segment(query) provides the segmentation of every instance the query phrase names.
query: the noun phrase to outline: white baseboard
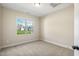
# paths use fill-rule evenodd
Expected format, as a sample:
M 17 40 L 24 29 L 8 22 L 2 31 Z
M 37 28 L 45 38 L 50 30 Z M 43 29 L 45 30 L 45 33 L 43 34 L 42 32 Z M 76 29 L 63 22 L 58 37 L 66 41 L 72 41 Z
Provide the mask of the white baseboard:
M 20 42 L 12 44 L 2 46 L 0 49 L 9 47 L 16 46 L 21 44 L 25 44 L 26 42 L 26 44 L 32 42 L 37 41 L 39 40 L 32 40 L 28 42 L 26 41 Z M 46 40 L 43 40 L 43 41 L 53 44 L 66 48 L 73 50 L 72 47 L 71 47 L 64 45 L 57 43 Z
M 27 42 L 28 41 L 24 41 L 12 44 L 2 46 L 1 49 L 4 48 L 15 46 L 22 45 L 20 44 L 24 44 L 27 43 L 25 44 L 32 42 L 37 41 L 39 40 L 33 40 L 29 41 Z
M 73 50 L 72 47 L 71 47 L 64 45 L 54 42 L 49 41 L 47 40 L 43 40 L 43 41 L 53 44 L 66 48 Z

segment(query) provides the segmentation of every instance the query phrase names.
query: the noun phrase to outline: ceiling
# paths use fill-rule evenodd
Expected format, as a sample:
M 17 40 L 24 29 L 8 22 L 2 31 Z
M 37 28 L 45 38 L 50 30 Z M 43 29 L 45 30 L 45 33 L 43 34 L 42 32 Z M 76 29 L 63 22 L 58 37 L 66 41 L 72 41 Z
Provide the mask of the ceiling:
M 59 4 L 56 6 L 54 5 L 55 3 L 50 4 L 52 3 L 40 3 L 40 6 L 38 7 L 35 6 L 34 3 L 2 3 L 1 5 L 7 8 L 9 8 L 20 11 L 27 13 L 31 15 L 40 17 L 43 16 L 47 15 L 56 11 L 60 10 L 69 6 L 70 5 L 72 4 L 67 3 L 63 3 Z M 56 7 L 53 7 L 54 6 Z

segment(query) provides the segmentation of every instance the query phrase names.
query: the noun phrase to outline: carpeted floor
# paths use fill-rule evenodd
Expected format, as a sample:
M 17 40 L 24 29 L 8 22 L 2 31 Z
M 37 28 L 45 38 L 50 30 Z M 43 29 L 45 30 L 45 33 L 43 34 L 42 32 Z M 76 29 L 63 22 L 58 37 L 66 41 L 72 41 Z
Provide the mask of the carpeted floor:
M 73 56 L 74 55 L 74 51 L 69 49 L 64 48 L 59 46 L 54 45 L 43 41 L 34 41 L 36 42 L 32 42 L 27 44 L 23 44 L 18 46 L 6 48 L 0 51 L 0 55 L 3 56 Z

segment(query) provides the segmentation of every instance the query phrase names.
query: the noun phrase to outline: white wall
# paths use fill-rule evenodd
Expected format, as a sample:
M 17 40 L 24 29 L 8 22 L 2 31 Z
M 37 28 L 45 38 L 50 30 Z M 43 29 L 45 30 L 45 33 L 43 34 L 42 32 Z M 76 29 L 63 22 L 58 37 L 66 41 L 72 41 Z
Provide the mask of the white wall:
M 28 15 L 28 14 L 17 11 L 12 10 L 10 9 L 5 8 L 1 9 L 3 10 L 3 47 L 5 47 L 15 45 L 22 43 L 27 42 L 38 40 L 39 40 L 39 19 L 33 16 Z M 16 32 L 16 18 L 18 17 L 23 18 L 27 18 L 25 19 L 30 18 L 31 18 L 33 22 L 33 31 L 32 35 L 18 35 L 17 37 Z
M 75 14 L 74 23 L 74 46 L 79 46 L 79 3 L 76 3 L 75 5 L 75 9 L 74 16 Z M 79 51 L 78 50 L 74 50 L 74 54 L 75 56 L 79 56 Z
M 60 10 L 45 17 L 41 19 L 41 34 L 42 32 L 41 36 L 42 38 L 41 39 L 45 41 L 49 42 L 62 46 L 62 47 L 71 48 L 73 44 L 74 38 L 74 6 L 72 5 L 73 6 L 69 6 L 69 7 L 62 10 Z

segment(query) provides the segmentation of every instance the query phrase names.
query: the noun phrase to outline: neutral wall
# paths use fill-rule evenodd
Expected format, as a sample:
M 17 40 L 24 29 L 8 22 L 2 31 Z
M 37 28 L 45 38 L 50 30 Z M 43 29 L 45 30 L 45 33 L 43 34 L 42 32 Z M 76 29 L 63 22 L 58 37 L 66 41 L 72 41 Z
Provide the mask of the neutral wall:
M 6 8 L 1 9 L 3 10 L 3 47 L 5 47 L 15 45 L 22 43 L 28 42 L 32 41 L 39 40 L 39 19 L 33 16 L 28 15 L 28 14 L 17 11 L 16 11 Z M 17 17 L 22 18 L 27 18 L 25 19 L 30 18 L 31 18 L 33 23 L 33 31 L 32 35 L 16 35 L 16 18 L 19 18 Z
M 2 41 L 2 7 L 0 5 L 0 49 L 1 47 L 2 43 L 1 45 Z
M 74 38 L 74 6 L 72 6 L 74 5 L 70 6 L 62 10 L 60 10 L 45 17 L 41 19 L 41 34 L 42 32 L 41 36 L 42 38 L 41 39 L 48 42 L 59 45 L 63 47 L 70 48 L 70 50 L 73 44 Z

